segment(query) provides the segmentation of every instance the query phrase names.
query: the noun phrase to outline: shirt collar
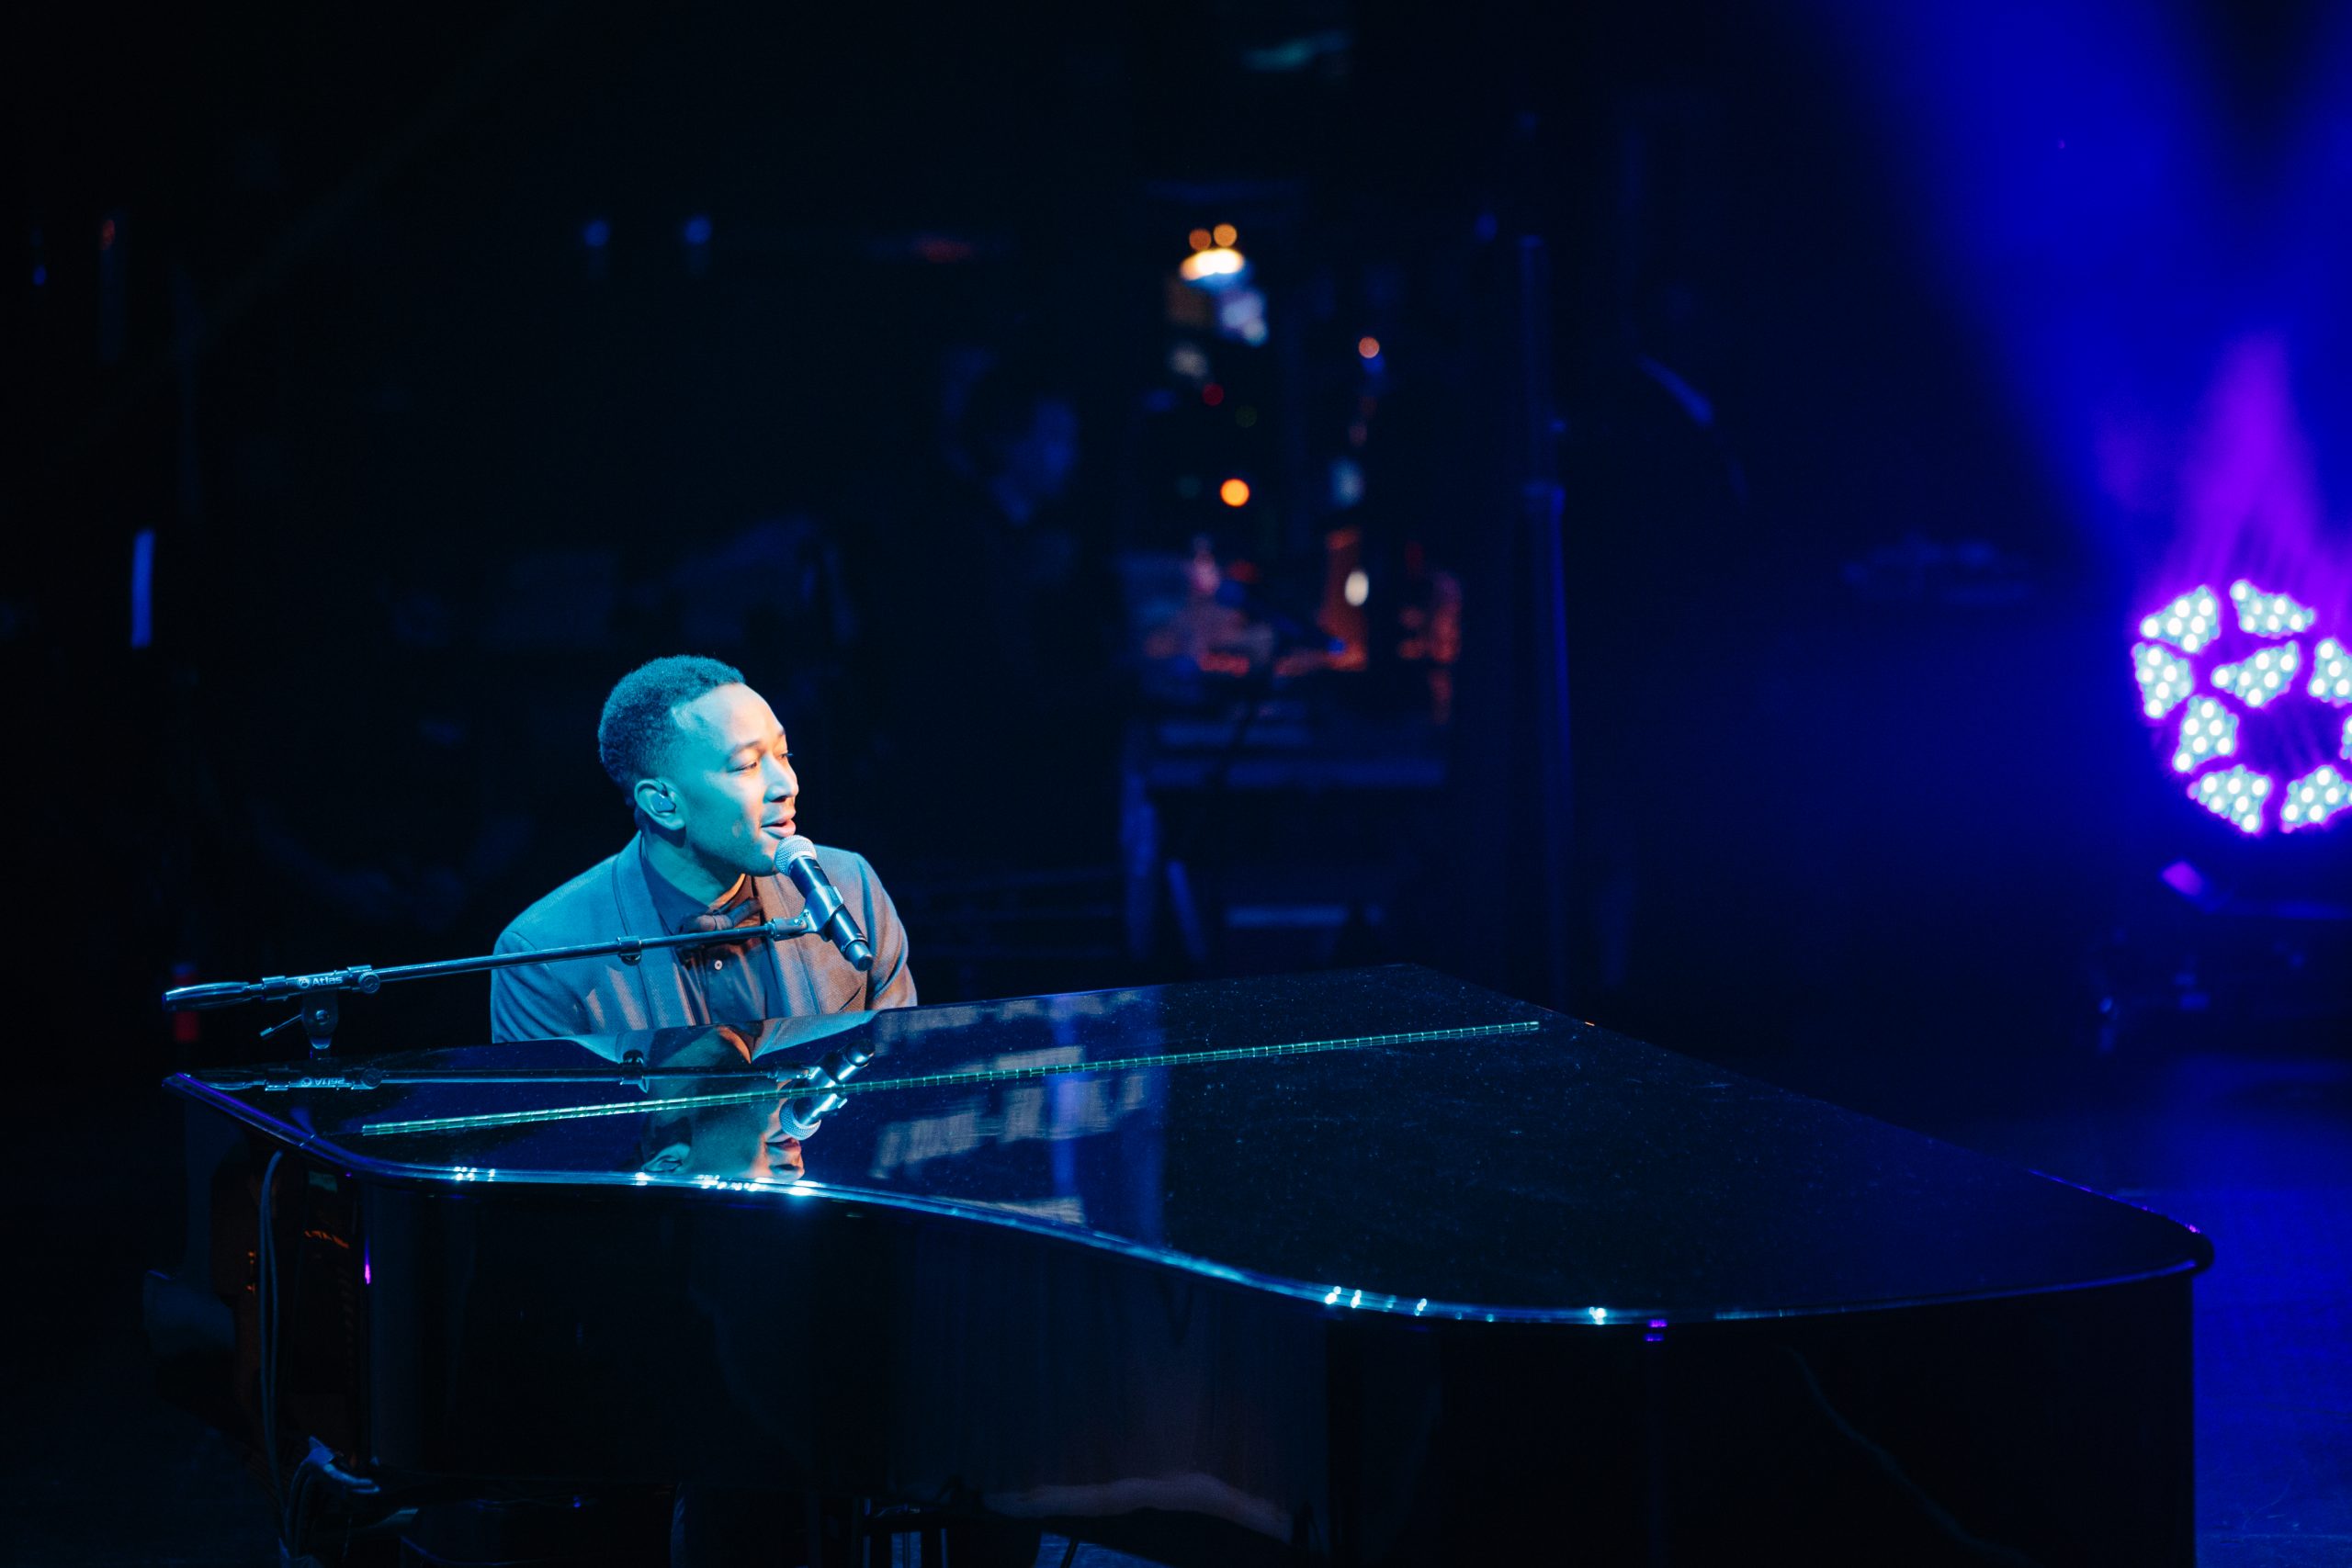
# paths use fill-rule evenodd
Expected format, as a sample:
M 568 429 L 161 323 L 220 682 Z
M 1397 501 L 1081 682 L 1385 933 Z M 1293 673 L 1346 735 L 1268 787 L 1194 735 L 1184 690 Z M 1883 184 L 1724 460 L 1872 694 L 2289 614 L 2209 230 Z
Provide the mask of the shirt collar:
M 697 918 L 734 908 L 754 896 L 750 876 L 740 876 L 734 886 L 707 905 L 680 890 L 656 869 L 648 856 L 645 867 L 647 882 L 658 917 L 665 931 L 673 933 L 687 931 Z

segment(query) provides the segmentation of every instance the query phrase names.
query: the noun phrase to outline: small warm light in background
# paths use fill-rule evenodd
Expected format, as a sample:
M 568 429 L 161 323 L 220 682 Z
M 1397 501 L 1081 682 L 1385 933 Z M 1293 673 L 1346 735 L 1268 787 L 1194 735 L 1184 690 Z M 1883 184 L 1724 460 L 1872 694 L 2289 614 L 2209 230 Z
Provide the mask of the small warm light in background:
M 1238 477 L 1227 479 L 1220 486 L 1218 492 L 1220 498 L 1227 506 L 1237 508 L 1243 506 L 1250 499 L 1250 488 L 1245 480 Z
M 1360 356 L 1368 361 L 1377 358 L 1381 353 L 1381 345 L 1376 337 L 1368 334 L 1360 338 L 1356 346 Z
M 1210 407 L 1216 407 L 1221 404 L 1224 399 L 1224 390 L 1221 385 L 1216 382 L 1209 382 L 1201 389 L 1201 398 L 1204 404 Z
M 1180 275 L 1188 282 L 1235 277 L 1243 271 L 1246 264 L 1241 253 L 1226 246 L 1193 252 L 1180 266 Z
M 1360 607 L 1366 604 L 1369 596 L 1369 575 L 1364 570 L 1358 569 L 1349 572 L 1344 584 L 1343 596 L 1348 605 Z
M 1190 231 L 1188 239 L 1191 247 L 1194 252 L 1204 251 L 1211 248 L 1215 242 L 1209 230 L 1196 228 Z
M 99 227 L 99 246 L 102 251 L 110 249 L 115 242 L 118 231 L 116 222 L 112 218 L 103 220 Z
M 1217 224 L 1212 232 L 1216 246 L 1230 247 L 1236 244 L 1238 238 L 1238 230 L 1230 223 Z

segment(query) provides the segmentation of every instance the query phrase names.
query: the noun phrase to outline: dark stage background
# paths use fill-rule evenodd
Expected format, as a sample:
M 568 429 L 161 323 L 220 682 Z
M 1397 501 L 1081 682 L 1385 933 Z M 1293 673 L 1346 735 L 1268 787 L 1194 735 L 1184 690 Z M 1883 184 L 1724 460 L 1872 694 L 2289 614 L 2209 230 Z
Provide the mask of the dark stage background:
M 793 732 L 813 832 L 866 852 L 915 910 L 922 980 L 940 998 L 1392 955 L 1420 957 L 1649 1036 L 1760 1060 L 1806 1042 L 2039 1021 L 2053 1043 L 2087 1043 L 2139 931 L 2180 913 L 2155 874 L 2179 858 L 2273 897 L 2342 881 L 2342 834 L 2247 845 L 2165 785 L 2123 651 L 2187 501 L 2082 493 L 2098 462 L 2037 422 L 2075 344 L 2019 365 L 2075 294 L 2145 296 L 2109 400 L 2195 415 L 2194 382 L 2289 303 L 2251 289 L 2235 321 L 2145 254 L 2100 273 L 2066 212 L 2157 152 L 2125 147 L 2071 192 L 2021 124 L 1939 162 L 1893 108 L 1906 47 L 1824 8 L 1572 8 L 1551 14 L 1304 6 L 677 17 L 561 6 L 378 21 L 293 12 L 125 27 L 101 11 L 28 19 L 16 101 L 21 192 L 6 502 L 16 548 L 0 628 L 27 762 L 12 772 L 23 883 L 66 933 L 35 1005 L 134 1046 L 138 1077 L 178 1056 L 148 999 L 164 983 L 484 950 L 513 912 L 628 834 L 592 745 L 602 692 L 637 660 L 684 649 L 737 660 Z M 2320 17 L 2165 17 L 2248 126 L 2198 152 L 2256 169 L 2292 160 L 2280 88 Z M 1993 320 L 1955 274 L 1975 179 L 2040 178 L 2041 268 Z M 355 1047 L 480 1033 L 482 984 L 388 991 L 345 1024 Z M 1190 230 L 1236 224 L 1264 341 L 1217 326 L 1222 299 L 1177 281 Z M 1544 594 L 1525 481 L 1558 477 L 1559 604 Z M 2335 415 L 2332 362 L 2300 351 L 2291 367 L 2307 421 Z M 1226 604 L 1204 631 L 1181 606 L 1201 547 Z M 1035 521 L 1007 525 L 985 483 L 1023 469 Z M 1280 627 L 1345 645 L 1266 667 Z M 2277 585 L 2333 609 L 2335 560 Z M 1566 702 L 1542 678 L 1551 619 L 1566 626 Z M 206 1019 L 203 1055 L 243 1049 L 241 1020 Z M 2092 91 L 2016 117 L 2095 120 Z M 2141 462 L 2197 462 L 2193 428 Z M 1227 766 L 1217 741 L 1271 694 Z
M 2013 1112 L 2084 1137 L 2075 1109 L 2140 1093 L 2131 1072 L 2278 1055 L 2342 1130 L 2352 827 L 2246 837 L 2189 801 L 2131 676 L 2139 617 L 2192 586 L 2247 576 L 2352 639 L 2343 264 L 2352 253 L 2352 28 L 2324 6 L 1396 5 L 1381 0 L 1089 6 L 1003 8 L 502 5 L 439 10 L 44 8 L 12 18 L 0 623 L 17 1057 L 42 1087 L 136 1100 L 175 1067 L 280 1054 L 243 1014 L 162 1015 L 166 985 L 485 952 L 515 911 L 626 840 L 630 825 L 593 745 L 603 694 L 639 660 L 685 650 L 738 662 L 792 733 L 810 835 L 865 852 L 900 901 L 927 1001 L 1409 958 L 1807 1091 L 1939 1130 Z M 462 1043 L 487 1033 L 483 979 L 403 986 L 348 1006 L 342 1049 Z M 2324 759 L 2346 709 L 2312 703 L 2281 756 Z M 177 1247 L 169 1172 L 131 1229 Z M 1179 273 L 1228 248 L 1247 273 Z

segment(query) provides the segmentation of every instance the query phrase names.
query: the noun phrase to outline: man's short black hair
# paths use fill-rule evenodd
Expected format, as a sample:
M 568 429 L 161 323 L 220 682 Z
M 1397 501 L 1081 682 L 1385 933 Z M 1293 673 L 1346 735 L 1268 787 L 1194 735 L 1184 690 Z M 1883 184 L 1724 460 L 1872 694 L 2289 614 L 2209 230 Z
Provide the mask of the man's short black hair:
M 605 703 L 597 731 L 598 756 L 605 771 L 625 793 L 631 793 L 639 781 L 656 774 L 678 732 L 673 715 L 677 709 L 721 685 L 743 683 L 743 675 L 732 666 L 710 658 L 681 655 L 658 658 L 631 671 L 617 682 Z

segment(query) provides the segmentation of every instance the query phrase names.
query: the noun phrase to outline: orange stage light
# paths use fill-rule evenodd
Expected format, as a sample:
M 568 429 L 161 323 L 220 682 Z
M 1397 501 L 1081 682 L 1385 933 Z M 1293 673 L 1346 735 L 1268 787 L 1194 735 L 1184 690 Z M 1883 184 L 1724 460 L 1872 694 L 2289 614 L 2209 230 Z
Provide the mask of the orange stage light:
M 1237 508 L 1243 506 L 1250 499 L 1250 488 L 1246 481 L 1237 477 L 1227 479 L 1219 487 L 1219 497 L 1227 506 Z

